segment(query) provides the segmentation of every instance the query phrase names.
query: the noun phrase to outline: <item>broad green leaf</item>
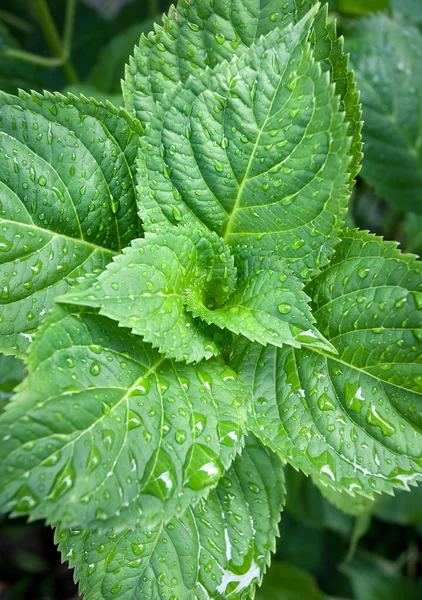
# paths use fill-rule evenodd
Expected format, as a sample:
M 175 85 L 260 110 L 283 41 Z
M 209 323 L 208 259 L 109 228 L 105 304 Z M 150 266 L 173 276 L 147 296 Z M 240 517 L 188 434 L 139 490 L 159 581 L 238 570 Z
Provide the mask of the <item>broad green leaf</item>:
M 194 319 L 185 307 L 189 296 L 198 297 L 201 303 L 226 297 L 234 281 L 236 273 L 229 251 L 216 235 L 191 228 L 172 228 L 159 235 L 147 234 L 145 238 L 134 241 L 132 247 L 125 249 L 99 278 L 97 283 L 81 292 L 70 292 L 59 300 L 75 304 L 100 308 L 100 314 L 118 321 L 121 326 L 130 327 L 133 333 L 140 335 L 169 358 L 187 362 L 197 361 L 220 353 L 211 332 L 199 319 Z
M 145 126 L 163 103 L 165 96 L 172 98 L 179 82 L 184 82 L 190 77 L 201 77 L 201 73 L 208 67 L 213 68 L 234 56 L 240 56 L 262 36 L 277 28 L 281 31 L 290 24 L 295 24 L 316 4 L 316 0 L 290 0 L 282 3 L 278 0 L 269 0 L 263 4 L 260 0 L 238 0 L 228 3 L 205 0 L 189 3 L 179 0 L 176 7 L 171 6 L 168 16 L 164 16 L 162 26 L 154 25 L 154 32 L 142 37 L 127 68 L 123 89 L 128 110 L 134 111 Z M 355 177 L 362 155 L 361 132 L 361 112 L 353 74 L 348 67 L 348 58 L 343 51 L 343 39 L 337 37 L 336 24 L 328 18 L 328 7 L 324 6 L 316 15 L 311 39 L 317 59 L 324 70 L 329 70 L 350 126 L 350 134 L 353 138 L 351 172 Z
M 53 305 L 54 297 L 68 289 L 67 280 L 104 268 L 114 255 L 140 234 L 140 224 L 136 212 L 134 177 L 134 163 L 141 127 L 123 110 L 70 96 L 27 94 L 22 92 L 22 98 L 0 94 L 0 307 L 0 351 L 21 356 L 25 353 L 33 333 Z
M 269 0 L 263 5 L 260 0 L 236 0 L 224 3 L 219 0 L 203 0 L 191 3 L 184 0 L 178 0 L 176 7 L 171 6 L 167 15 L 163 16 L 163 25 L 154 25 L 154 32 L 142 36 L 129 62 L 123 87 L 125 99 L 128 110 L 133 111 L 145 127 L 158 107 L 167 101 L 165 96 L 173 98 L 180 81 L 185 82 L 191 77 L 199 77 L 207 67 L 213 68 L 222 62 L 241 55 L 263 35 L 285 24 L 295 22 L 296 4 L 293 0 L 289 0 L 281 4 L 278 0 Z
M 363 178 L 370 184 L 374 186 L 379 196 L 395 204 L 400 208 L 422 213 L 422 146 L 420 142 L 420 133 L 422 126 L 422 115 L 420 109 L 422 98 L 422 71 L 420 67 L 422 56 L 422 34 L 411 26 L 396 22 L 384 15 L 380 14 L 370 18 L 359 20 L 346 39 L 346 47 L 351 53 L 351 60 L 361 92 L 365 124 L 363 134 L 365 145 L 365 159 L 362 171 Z
M 313 576 L 304 570 L 290 564 L 275 561 L 264 580 L 263 586 L 257 593 L 256 600 L 328 600 L 327 596 L 320 591 Z
M 22 361 L 9 356 L 4 356 L 0 355 L 0 414 L 11 397 L 14 389 L 23 379 L 24 375 L 24 365 Z
M 366 15 L 371 12 L 374 12 L 388 10 L 390 7 L 390 0 L 336 0 L 336 9 L 347 14 L 352 15 Z M 400 2 L 403 0 L 397 0 Z
M 353 496 L 344 491 L 335 490 L 331 487 L 324 484 L 318 478 L 314 477 L 313 481 L 315 485 L 330 504 L 347 515 L 357 516 L 362 515 L 368 515 L 376 510 L 377 504 L 374 500 L 359 495 Z M 367 531 L 367 525 L 364 530 Z
M 252 389 L 254 399 L 250 427 L 259 438 L 295 466 L 335 488 L 372 497 L 375 491 L 391 492 L 394 487 L 406 488 L 422 476 L 421 398 L 422 392 L 422 324 L 421 320 L 422 292 L 421 264 L 411 255 L 401 255 L 394 243 L 381 241 L 373 235 L 351 231 L 346 233 L 330 266 L 307 286 L 306 290 L 316 304 L 314 314 L 319 329 L 338 351 L 337 356 L 315 349 L 275 348 L 239 343 L 240 371 L 243 382 Z
M 154 118 L 143 140 L 139 163 L 140 213 L 148 230 L 155 230 L 169 221 L 174 223 L 197 220 L 216 232 L 231 246 L 245 245 L 269 249 L 290 262 L 295 273 L 306 279 L 327 261 L 335 244 L 345 205 L 348 187 L 349 141 L 346 132 L 347 127 L 332 85 L 313 58 L 307 43 L 311 19 L 310 14 L 281 39 L 277 30 L 236 60 L 205 73 L 200 80 L 190 79 L 185 86 L 180 84 L 164 119 Z
M 287 344 L 297 347 L 309 345 L 336 352 L 334 347 L 325 340 L 314 326 L 314 321 L 308 304 L 309 299 L 303 291 L 303 285 L 292 273 L 283 261 L 260 252 L 252 252 L 245 247 L 239 256 L 237 265 L 238 277 L 236 290 L 223 305 L 209 309 L 198 297 L 189 297 L 188 306 L 194 316 L 198 316 L 208 323 L 244 336 L 253 341 L 257 341 L 264 345 L 269 344 L 282 347 Z
M 16 515 L 30 514 L 31 518 L 45 518 L 49 523 L 98 529 L 123 528 L 141 523 L 145 527 L 153 526 L 163 519 L 167 522 L 203 497 L 214 487 L 241 448 L 245 393 L 224 363 L 215 359 L 196 367 L 174 364 L 110 320 L 91 313 L 74 314 L 57 308 L 37 335 L 29 360 L 30 374 L 0 420 L 1 436 L 0 460 L 1 464 L 0 502 L 2 507 Z
M 404 598 L 407 600 L 419 600 L 422 592 L 422 586 L 417 582 L 397 575 L 385 574 L 376 569 L 376 561 L 359 557 L 349 565 L 345 565 L 342 570 L 349 578 L 356 600 L 397 600 L 397 598 Z M 393 569 L 395 565 L 392 564 Z
M 75 96 L 83 96 L 88 99 L 95 99 L 96 102 L 106 103 L 108 101 L 112 104 L 117 107 L 123 106 L 123 99 L 121 93 L 114 93 L 106 92 L 92 84 L 82 83 L 77 83 L 66 86 L 63 91 L 64 94 L 71 94 Z
M 133 111 L 145 126 L 161 111 L 164 105 L 169 106 L 180 81 L 184 82 L 190 77 L 199 77 L 207 67 L 214 68 L 223 61 L 229 60 L 234 56 L 240 56 L 262 36 L 277 28 L 281 32 L 291 24 L 295 24 L 316 4 L 316 0 L 290 0 L 282 3 L 278 0 L 270 0 L 264 4 L 259 0 L 235 0 L 233 4 L 202 0 L 200 5 L 179 0 L 177 7 L 171 7 L 168 16 L 163 16 L 163 26 L 154 25 L 154 33 L 142 37 L 127 68 L 123 88 L 127 109 Z M 359 170 L 359 164 L 362 158 L 361 124 L 361 111 L 353 73 L 349 69 L 349 61 L 343 50 L 343 39 L 337 36 L 336 23 L 328 18 L 328 4 L 315 15 L 311 40 L 317 58 L 323 70 L 328 70 L 341 100 L 341 107 L 349 124 L 349 134 L 352 139 L 350 170 L 352 181 Z
M 413 252 L 421 256 L 422 254 L 422 214 L 418 214 L 410 212 L 405 215 L 404 235 L 404 239 L 403 244 L 407 252 Z
M 375 516 L 390 523 L 399 524 L 403 526 L 422 524 L 422 484 L 412 488 L 410 492 L 406 491 L 397 491 L 394 497 L 384 495 L 378 500 L 376 508 Z
M 418 0 L 390 0 L 392 11 L 395 18 L 403 20 L 404 23 L 411 23 L 417 26 L 421 29 L 422 27 L 422 3 Z
M 270 560 L 270 552 L 275 550 L 275 539 L 278 532 L 277 524 L 284 499 L 283 475 L 279 460 L 267 451 L 250 435 L 241 456 L 236 459 L 215 490 L 197 506 L 188 509 L 183 517 L 148 531 L 137 528 L 118 534 L 112 531 L 102 535 L 92 532 L 62 530 L 57 532 L 56 538 L 63 556 L 75 570 L 75 577 L 80 583 L 80 592 L 85 594 L 85 600 L 113 599 L 117 596 L 122 600 L 166 597 L 183 600 L 207 600 L 211 598 L 224 598 L 238 600 L 249 598 Z
M 346 121 L 349 125 L 348 134 L 351 140 L 349 171 L 351 185 L 354 185 L 354 180 L 360 170 L 360 165 L 363 156 L 362 131 L 362 113 L 360 101 L 360 94 L 357 88 L 353 71 L 349 70 L 349 56 L 344 54 L 344 37 L 338 37 L 336 21 L 329 17 L 327 3 L 316 13 L 310 40 L 314 48 L 314 54 L 322 69 L 329 72 L 332 81 L 335 85 L 336 94 L 340 96 L 341 102 L 341 108 L 344 112 Z M 306 10 L 315 4 L 314 0 L 305 0 L 296 4 L 301 4 L 296 16 L 296 20 L 306 15 Z M 367 7 L 369 0 L 365 0 Z M 384 0 L 372 0 L 376 2 Z

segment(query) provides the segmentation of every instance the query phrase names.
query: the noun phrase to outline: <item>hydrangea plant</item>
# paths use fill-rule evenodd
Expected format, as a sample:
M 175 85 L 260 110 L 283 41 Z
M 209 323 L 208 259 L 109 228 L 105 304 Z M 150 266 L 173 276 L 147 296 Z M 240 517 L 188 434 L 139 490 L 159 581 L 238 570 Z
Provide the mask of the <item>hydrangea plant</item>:
M 125 109 L 68 94 L 0 93 L 0 352 L 25 359 L 27 374 L 0 418 L 1 448 L 0 499 L 4 511 L 41 520 L 56 528 L 56 540 L 88 600 L 122 598 L 189 600 L 253 598 L 273 552 L 284 498 L 283 465 L 289 463 L 311 477 L 344 507 L 415 483 L 422 475 L 421 399 L 422 285 L 420 261 L 371 233 L 344 228 L 348 204 L 362 156 L 360 99 L 346 53 L 326 9 L 311 0 L 180 0 L 148 36 L 143 36 L 129 61 L 123 86 Z

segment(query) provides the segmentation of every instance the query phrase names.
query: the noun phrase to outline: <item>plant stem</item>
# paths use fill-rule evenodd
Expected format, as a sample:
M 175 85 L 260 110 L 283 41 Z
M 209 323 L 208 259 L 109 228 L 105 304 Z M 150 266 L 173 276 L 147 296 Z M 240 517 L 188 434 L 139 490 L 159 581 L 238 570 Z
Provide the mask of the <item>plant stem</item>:
M 8 48 L 0 53 L 0 57 L 4 57 L 13 58 L 25 62 L 41 66 L 53 68 L 54 67 L 59 67 L 63 65 L 67 57 L 59 58 L 52 58 L 46 57 L 12 48 Z
M 11 26 L 24 32 L 29 33 L 32 31 L 33 27 L 30 23 L 19 17 L 4 10 L 0 10 L 0 19 Z
M 65 59 L 62 66 L 69 83 L 74 83 L 78 82 L 78 78 L 74 68 L 66 56 L 65 48 L 62 47 L 62 43 L 56 27 L 47 4 L 45 0 L 32 0 L 34 6 L 34 10 L 40 26 L 54 56 L 58 59 Z M 69 18 L 69 9 L 66 12 L 66 18 Z M 68 27 L 66 22 L 65 28 L 67 31 Z M 70 32 L 73 28 L 73 24 L 70 30 Z
M 159 6 L 159 0 L 148 0 L 149 10 L 149 16 L 153 18 L 154 17 L 158 14 L 160 9 Z
M 63 50 L 70 56 L 74 27 L 75 15 L 77 0 L 67 0 L 64 29 L 63 36 Z
M 368 529 L 370 524 L 371 518 L 370 514 L 365 513 L 356 516 L 353 528 L 349 549 L 346 557 L 344 563 L 346 564 L 350 562 L 353 558 L 356 552 L 359 541 L 364 536 Z

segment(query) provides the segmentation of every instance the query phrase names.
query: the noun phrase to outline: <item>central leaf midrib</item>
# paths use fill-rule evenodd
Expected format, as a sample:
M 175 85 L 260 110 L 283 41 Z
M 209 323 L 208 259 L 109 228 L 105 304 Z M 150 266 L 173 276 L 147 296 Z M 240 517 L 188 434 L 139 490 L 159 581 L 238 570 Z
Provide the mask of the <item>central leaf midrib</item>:
M 335 355 L 328 354 L 322 350 L 319 350 L 314 347 L 309 347 L 309 350 L 318 354 L 322 356 L 327 360 L 333 360 L 343 365 L 348 368 L 353 369 L 375 380 L 384 383 L 382 384 L 390 385 L 397 388 L 409 393 L 413 393 L 418 394 L 418 393 L 411 389 L 399 385 L 383 379 L 372 374 L 363 369 L 345 361 Z
M 256 153 L 260 145 L 260 141 L 273 109 L 274 104 L 281 86 L 283 82 L 287 67 L 290 63 L 290 58 L 297 44 L 290 51 L 290 56 L 285 65 L 279 77 L 279 80 L 266 116 L 261 127 L 247 166 L 243 179 L 241 183 L 230 215 L 227 222 L 225 231 L 222 237 L 226 244 L 227 240 L 231 233 L 231 229 L 237 211 L 241 202 L 244 189 L 249 179 L 249 173 L 252 167 Z M 252 106 L 253 109 L 254 104 Z
M 48 229 L 44 229 L 34 224 L 27 223 L 23 223 L 18 221 L 14 221 L 7 219 L 0 218 L 0 223 L 7 223 L 12 225 L 26 228 L 30 229 L 34 229 L 45 234 L 55 237 L 60 238 L 67 241 L 84 245 L 95 250 L 99 252 L 106 253 L 115 256 L 119 254 L 118 252 L 98 245 L 87 241 L 85 239 L 81 238 L 72 237 L 65 234 L 56 232 Z
M 128 399 L 130 394 L 137 386 L 141 380 L 155 373 L 159 366 L 167 359 L 162 355 L 159 360 L 144 373 L 136 379 L 133 385 L 127 388 L 112 388 L 115 389 L 121 389 L 126 392 L 114 405 L 111 409 L 112 412 L 123 402 Z M 104 414 L 97 419 L 88 427 L 82 431 L 74 438 L 69 439 L 59 450 L 62 451 L 70 445 L 73 447 L 82 437 L 96 427 L 104 420 L 105 416 Z M 38 465 L 28 470 L 27 473 L 30 473 L 50 459 L 56 451 L 50 454 Z M 54 354 L 40 362 L 33 374 L 40 369 L 41 365 L 52 359 L 53 356 L 57 356 L 58 352 L 55 352 Z M 63 394 L 62 392 L 59 394 L 48 398 L 46 402 L 52 401 L 56 398 L 62 398 Z M 8 457 L 12 456 L 21 447 L 19 447 L 12 450 Z M 52 435 L 49 435 L 42 438 L 38 438 L 38 442 L 45 439 L 49 439 Z M 59 353 L 64 352 L 68 352 L 70 348 L 67 347 L 62 349 Z M 145 368 L 145 365 L 133 359 L 134 362 Z M 85 390 L 79 390 L 77 394 L 81 393 Z M 162 436 L 159 444 L 161 447 Z M 80 345 L 80 347 L 87 347 L 84 345 Z M 71 347 L 73 348 L 78 347 L 76 345 Z M 108 386 L 104 389 L 110 389 Z M 95 388 L 87 388 L 91 390 Z M 67 437 L 69 435 L 63 434 Z

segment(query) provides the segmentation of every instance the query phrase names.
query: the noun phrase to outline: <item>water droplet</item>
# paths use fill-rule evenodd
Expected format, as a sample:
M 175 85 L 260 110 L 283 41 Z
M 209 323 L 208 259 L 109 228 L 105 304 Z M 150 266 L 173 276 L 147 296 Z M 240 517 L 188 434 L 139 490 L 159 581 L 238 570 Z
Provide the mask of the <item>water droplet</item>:
M 330 411 L 335 410 L 336 406 L 335 402 L 330 397 L 328 394 L 324 393 L 319 397 L 318 402 L 319 408 L 323 411 Z
M 132 543 L 131 546 L 132 552 L 137 556 L 141 555 L 145 550 L 145 545 L 141 543 L 135 544 L 137 543 Z
M 91 375 L 96 376 L 100 375 L 101 371 L 101 364 L 95 361 L 91 364 L 90 371 Z
M 405 297 L 398 299 L 395 303 L 395 307 L 398 308 L 402 308 L 406 305 L 407 301 L 407 297 Z
M 196 491 L 199 491 L 205 488 L 216 484 L 222 475 L 223 469 L 217 455 L 209 448 L 200 444 L 194 444 L 189 450 L 186 457 L 184 468 L 184 482 L 186 486 Z
M 73 465 L 73 464 L 70 460 L 65 466 L 58 474 L 54 482 L 49 494 L 52 499 L 56 500 L 68 491 L 74 486 L 76 474 Z
M 285 315 L 290 313 L 292 309 L 291 305 L 286 303 L 281 303 L 283 304 L 278 305 L 278 309 L 280 313 Z
M 395 426 L 384 418 L 381 415 L 374 404 L 371 404 L 366 415 L 366 421 L 371 425 L 380 427 L 381 431 L 385 436 L 389 436 L 393 435 L 396 431 Z
M 178 430 L 175 435 L 176 442 L 179 444 L 183 444 L 186 440 L 187 434 L 186 436 L 186 432 L 182 430 Z
M 112 449 L 115 439 L 115 433 L 111 430 L 104 430 L 102 433 L 102 439 L 105 447 L 108 452 Z
M 351 383 L 347 381 L 344 386 L 344 392 L 346 400 L 347 406 L 356 413 L 360 413 L 362 409 L 365 399 L 362 392 L 362 388 L 359 381 Z
M 2 236 L 0 236 L 0 252 L 9 252 L 11 249 L 13 245 L 13 243 Z

